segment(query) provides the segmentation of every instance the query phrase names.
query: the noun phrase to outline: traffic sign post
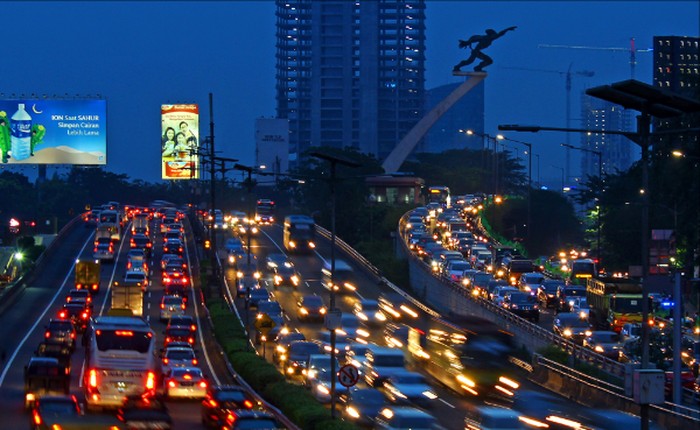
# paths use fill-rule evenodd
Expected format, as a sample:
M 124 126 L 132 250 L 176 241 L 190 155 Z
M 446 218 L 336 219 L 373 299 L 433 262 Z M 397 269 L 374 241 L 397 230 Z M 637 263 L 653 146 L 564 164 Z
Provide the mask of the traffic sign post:
M 359 373 L 358 368 L 353 365 L 350 364 L 342 366 L 339 370 L 338 375 L 338 380 L 340 384 L 347 388 L 349 388 L 357 384 L 359 380 Z
M 261 335 L 261 339 L 263 346 L 263 357 L 266 357 L 266 338 L 269 333 L 272 329 L 276 327 L 276 324 L 267 313 L 263 313 L 256 319 L 255 324 L 255 328 L 259 331 Z M 264 336 L 264 340 L 262 339 Z

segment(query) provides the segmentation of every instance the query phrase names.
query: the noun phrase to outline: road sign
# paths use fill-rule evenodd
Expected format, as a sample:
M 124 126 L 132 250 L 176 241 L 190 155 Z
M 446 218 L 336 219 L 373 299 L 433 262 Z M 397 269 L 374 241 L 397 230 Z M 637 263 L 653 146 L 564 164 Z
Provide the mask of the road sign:
M 339 369 L 338 376 L 338 380 L 341 385 L 348 388 L 356 385 L 359 380 L 359 373 L 358 368 L 353 365 L 349 364 L 343 366 Z
M 276 323 L 272 320 L 268 314 L 264 313 L 256 319 L 255 323 L 255 327 L 262 335 L 266 336 L 272 329 L 276 327 Z
M 326 314 L 325 319 L 325 327 L 329 330 L 336 330 L 341 328 L 341 322 L 342 312 L 336 308 L 335 310 L 331 310 Z

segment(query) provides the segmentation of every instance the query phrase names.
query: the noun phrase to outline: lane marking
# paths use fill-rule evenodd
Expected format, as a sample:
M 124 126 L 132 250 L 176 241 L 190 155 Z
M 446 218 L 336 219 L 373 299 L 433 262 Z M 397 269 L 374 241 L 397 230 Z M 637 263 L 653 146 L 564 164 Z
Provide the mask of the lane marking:
M 24 337 L 20 342 L 5 364 L 2 374 L 0 376 L 0 385 L 1 387 L 7 374 L 14 360 L 23 346 L 45 316 L 48 311 L 54 304 L 59 295 L 65 287 L 65 286 L 74 270 L 75 265 L 75 261 L 74 261 L 60 286 L 57 290 L 50 303 L 46 307 L 40 316 Z M 94 232 L 93 232 L 84 244 L 78 254 L 78 258 L 85 249 L 88 244 L 91 243 Z

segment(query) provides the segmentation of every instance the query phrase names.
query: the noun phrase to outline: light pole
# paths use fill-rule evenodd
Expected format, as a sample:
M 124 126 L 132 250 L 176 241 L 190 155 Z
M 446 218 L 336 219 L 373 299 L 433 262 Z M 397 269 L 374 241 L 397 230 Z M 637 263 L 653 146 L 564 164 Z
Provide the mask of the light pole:
M 527 234 L 528 242 L 530 242 L 532 238 L 531 235 L 532 215 L 531 210 L 531 201 L 532 179 L 532 144 L 530 143 L 517 140 L 509 138 L 505 138 L 505 140 L 526 146 L 527 147 L 528 161 L 528 185 L 527 208 Z
M 499 140 L 505 140 L 504 136 L 500 134 L 494 136 L 486 133 L 480 133 L 469 129 L 463 132 L 468 135 L 475 135 L 480 137 L 488 142 L 493 142 L 493 147 L 492 178 L 492 186 L 493 184 L 492 193 L 494 195 L 498 195 L 499 185 L 499 163 L 498 150 L 497 146 Z M 484 145 L 484 147 L 489 147 L 490 150 L 490 145 Z
M 541 185 L 540 174 L 540 155 L 538 154 L 534 154 L 537 160 L 537 183 L 538 189 Z
M 339 164 L 349 167 L 360 167 L 358 163 L 321 152 L 316 151 L 308 153 L 309 155 L 329 162 L 331 170 L 330 180 L 331 202 L 331 272 L 329 302 L 329 314 L 336 314 L 335 301 L 335 254 L 336 232 L 336 207 L 335 186 L 336 166 Z M 330 334 L 330 350 L 331 358 L 330 370 L 331 376 L 331 417 L 335 419 L 335 409 L 336 401 L 335 397 L 336 389 L 336 372 L 335 365 L 336 355 L 335 351 L 336 343 L 336 328 L 329 326 Z
M 602 151 L 599 151 L 581 147 L 577 147 L 566 143 L 562 143 L 561 146 L 571 149 L 578 150 L 584 152 L 591 153 L 597 156 L 598 160 L 598 177 L 601 182 L 603 181 Z M 596 204 L 597 212 L 597 244 L 596 249 L 597 256 L 599 263 L 601 260 L 601 208 L 600 204 L 601 202 L 600 198 L 597 198 L 597 206 Z
M 564 169 L 562 167 L 554 165 L 549 165 L 552 167 L 561 171 L 561 183 L 560 192 L 564 193 L 564 187 L 565 181 L 564 174 L 565 176 Z
M 247 207 L 248 211 L 247 218 L 246 234 L 247 248 L 247 265 L 246 267 L 250 268 L 251 262 L 251 233 L 252 225 L 251 204 L 252 199 L 251 198 L 253 184 L 252 183 L 252 174 L 255 168 L 248 166 L 240 164 L 235 164 L 234 169 L 247 173 L 247 181 L 248 201 Z

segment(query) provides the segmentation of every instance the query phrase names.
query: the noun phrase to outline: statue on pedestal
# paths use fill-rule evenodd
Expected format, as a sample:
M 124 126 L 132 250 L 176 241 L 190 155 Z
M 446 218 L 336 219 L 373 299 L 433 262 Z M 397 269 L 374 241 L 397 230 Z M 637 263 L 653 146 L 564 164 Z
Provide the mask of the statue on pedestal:
M 482 72 L 483 68 L 493 63 L 493 60 L 488 56 L 482 53 L 481 50 L 490 46 L 495 39 L 499 38 L 509 31 L 515 30 L 517 26 L 513 26 L 498 32 L 492 29 L 487 29 L 484 35 L 473 35 L 467 40 L 459 40 L 459 48 L 464 48 L 468 47 L 471 49 L 471 53 L 470 57 L 454 66 L 453 71 L 455 72 L 459 72 L 461 68 L 474 62 L 478 57 L 481 61 L 474 69 L 475 72 Z M 475 47 L 471 46 L 476 43 Z

